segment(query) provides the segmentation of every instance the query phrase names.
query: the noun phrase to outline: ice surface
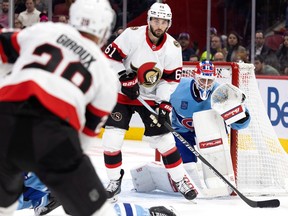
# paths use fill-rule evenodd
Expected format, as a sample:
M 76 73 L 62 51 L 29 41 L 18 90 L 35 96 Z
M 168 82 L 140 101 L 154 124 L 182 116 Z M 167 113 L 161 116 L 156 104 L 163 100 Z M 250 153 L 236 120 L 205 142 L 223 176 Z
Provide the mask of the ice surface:
M 262 197 L 249 197 L 250 199 L 255 200 L 280 199 L 280 207 L 276 208 L 253 208 L 249 206 L 237 196 L 221 198 L 207 199 L 196 199 L 196 205 L 186 200 L 178 193 L 168 193 L 157 191 L 150 193 L 138 193 L 134 191 L 130 173 L 130 168 L 154 160 L 154 150 L 150 148 L 148 143 L 137 141 L 125 140 L 122 151 L 123 161 L 123 167 L 125 170 L 122 186 L 122 191 L 119 197 L 119 202 L 128 202 L 138 204 L 147 207 L 160 205 L 173 206 L 179 214 L 179 216 L 232 216 L 230 215 L 237 216 L 254 216 L 258 215 L 265 216 L 269 216 L 273 215 L 282 216 L 287 215 L 288 211 L 288 196 Z M 98 174 L 105 185 L 109 182 L 105 171 L 103 155 L 102 156 L 103 149 L 101 145 L 101 139 L 95 139 L 95 144 L 87 152 L 96 168 Z M 34 216 L 34 211 L 30 209 L 20 210 L 15 212 L 14 216 Z M 61 206 L 57 208 L 46 216 L 66 216 Z

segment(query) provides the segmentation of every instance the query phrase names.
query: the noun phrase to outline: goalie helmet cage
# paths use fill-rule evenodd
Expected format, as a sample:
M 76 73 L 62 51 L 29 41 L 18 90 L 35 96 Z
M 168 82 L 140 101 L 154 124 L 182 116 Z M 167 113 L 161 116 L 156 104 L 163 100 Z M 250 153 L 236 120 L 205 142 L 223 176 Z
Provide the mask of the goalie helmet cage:
M 251 117 L 251 121 L 248 127 L 239 131 L 231 130 L 230 134 L 231 154 L 234 172 L 235 173 L 237 188 L 247 195 L 275 195 L 288 194 L 288 155 L 283 148 L 274 130 L 269 118 L 260 94 L 254 70 L 254 65 L 245 63 L 223 62 L 214 62 L 217 72 L 217 82 L 221 83 L 225 82 L 229 82 L 238 87 L 245 92 L 247 98 L 245 104 L 249 110 Z M 191 62 L 184 62 L 182 77 L 192 77 L 194 69 L 197 63 Z

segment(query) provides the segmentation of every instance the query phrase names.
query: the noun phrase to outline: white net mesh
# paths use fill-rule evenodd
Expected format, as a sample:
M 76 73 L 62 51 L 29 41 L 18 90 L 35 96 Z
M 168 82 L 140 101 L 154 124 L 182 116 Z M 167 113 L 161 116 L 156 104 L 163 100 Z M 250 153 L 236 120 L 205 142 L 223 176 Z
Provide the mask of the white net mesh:
M 256 195 L 263 195 L 284 194 L 288 194 L 288 155 L 283 148 L 273 128 L 269 119 L 259 91 L 257 81 L 255 77 L 254 68 L 253 64 L 238 63 L 239 70 L 232 70 L 232 64 L 227 63 L 223 63 L 223 65 L 217 63 L 216 68 L 218 75 L 217 82 L 232 82 L 232 73 L 236 73 L 239 75 L 238 86 L 247 95 L 246 103 L 245 103 L 249 110 L 251 117 L 250 125 L 246 129 L 240 130 L 239 129 L 237 139 L 231 142 L 237 142 L 238 147 L 236 159 L 237 175 L 237 186 L 239 190 L 245 194 Z M 192 72 L 195 65 L 183 65 L 183 76 L 189 77 L 193 74 Z
M 247 99 L 246 103 L 251 115 L 251 121 L 249 127 L 246 129 L 238 131 L 238 141 L 237 182 L 238 186 L 243 192 L 255 194 L 288 193 L 288 156 L 281 145 L 268 117 L 266 109 L 264 105 L 259 91 L 257 82 L 255 76 L 253 64 L 243 64 L 239 64 L 239 87 L 246 93 Z

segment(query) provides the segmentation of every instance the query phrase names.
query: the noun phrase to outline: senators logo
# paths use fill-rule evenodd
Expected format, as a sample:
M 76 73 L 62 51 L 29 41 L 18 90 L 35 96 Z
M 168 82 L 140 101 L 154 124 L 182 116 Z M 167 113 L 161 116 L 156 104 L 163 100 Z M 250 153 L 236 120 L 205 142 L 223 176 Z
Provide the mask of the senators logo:
M 123 117 L 121 113 L 117 112 L 113 113 L 110 114 L 113 120 L 117 121 L 121 121 Z
M 156 63 L 154 62 L 149 62 L 142 65 L 138 68 L 137 68 L 131 64 L 131 68 L 133 71 L 137 71 L 138 79 L 139 83 L 145 87 L 152 87 L 158 83 L 162 76 L 162 72 L 161 71 L 159 68 L 155 67 Z

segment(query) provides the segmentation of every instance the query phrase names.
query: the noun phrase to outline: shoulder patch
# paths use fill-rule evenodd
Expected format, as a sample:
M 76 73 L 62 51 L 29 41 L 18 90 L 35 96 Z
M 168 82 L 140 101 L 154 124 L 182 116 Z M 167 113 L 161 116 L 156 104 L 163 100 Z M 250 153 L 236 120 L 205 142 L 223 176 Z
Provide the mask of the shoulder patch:
M 130 27 L 131 30 L 136 30 L 140 27 L 137 26 L 135 27 Z
M 180 45 L 178 41 L 174 40 L 173 42 L 174 44 L 177 48 L 181 46 Z

